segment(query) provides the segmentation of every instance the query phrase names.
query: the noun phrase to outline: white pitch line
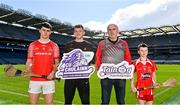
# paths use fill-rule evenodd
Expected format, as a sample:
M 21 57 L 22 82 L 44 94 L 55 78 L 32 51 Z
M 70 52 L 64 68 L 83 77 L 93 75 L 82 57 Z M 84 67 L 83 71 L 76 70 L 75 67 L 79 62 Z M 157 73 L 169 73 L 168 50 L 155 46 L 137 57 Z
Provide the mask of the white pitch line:
M 0 92 L 11 94 L 17 95 L 21 96 L 28 97 L 28 95 L 23 94 L 10 91 L 2 90 L 0 90 Z M 155 93 L 155 97 L 157 97 L 162 94 L 166 92 L 172 88 L 168 88 L 164 90 L 156 94 Z M 64 103 L 63 102 L 55 100 L 54 101 L 55 102 L 60 103 Z M 41 96 L 40 99 L 40 100 L 44 100 Z M 177 83 L 179 86 L 180 82 Z
M 155 97 L 157 97 L 162 94 L 168 91 L 169 90 L 171 89 L 169 88 L 166 89 L 156 94 L 155 93 Z
M 27 97 L 28 97 L 28 95 L 14 92 L 5 90 L 1 90 L 0 88 L 0 92 L 11 94 L 16 95 Z M 59 103 L 63 103 L 63 102 L 56 100 L 54 100 L 54 102 Z M 44 100 L 44 98 L 40 97 L 40 100 Z
M 164 90 L 156 94 L 155 93 L 155 97 L 157 97 L 162 94 L 166 92 L 172 88 L 168 88 Z M 177 82 L 179 83 L 175 83 L 178 85 L 180 84 L 180 82 Z

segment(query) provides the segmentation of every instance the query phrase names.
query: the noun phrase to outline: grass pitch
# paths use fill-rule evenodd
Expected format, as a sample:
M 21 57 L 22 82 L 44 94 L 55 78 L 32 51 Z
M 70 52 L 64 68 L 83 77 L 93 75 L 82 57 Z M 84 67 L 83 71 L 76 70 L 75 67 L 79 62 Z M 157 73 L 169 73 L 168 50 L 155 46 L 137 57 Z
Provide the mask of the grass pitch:
M 3 67 L 5 66 L 1 65 L 0 66 L 0 104 L 28 104 L 28 91 L 27 93 L 28 88 L 28 84 L 29 78 L 15 77 L 6 77 L 4 74 Z M 179 82 L 180 80 L 180 65 L 166 65 L 162 64 L 164 65 L 157 65 L 158 67 L 158 71 L 156 72 L 157 76 L 158 82 L 161 83 L 165 81 L 169 78 L 172 77 L 176 78 L 177 82 L 177 86 L 173 88 L 163 88 L 155 89 L 155 97 L 154 104 L 162 104 L 163 102 L 166 103 L 171 104 L 169 103 L 173 102 L 173 104 L 177 104 L 180 102 L 172 100 L 178 100 L 180 96 L 178 95 L 177 97 L 177 91 L 179 94 L 180 88 Z M 90 100 L 91 104 L 100 104 L 101 102 L 101 94 L 100 81 L 95 72 L 91 77 L 90 80 Z M 54 99 L 54 103 L 57 104 L 63 104 L 64 102 L 64 94 L 63 90 L 64 86 L 64 80 L 59 81 L 61 82 L 56 81 L 56 90 Z M 135 104 L 137 103 L 136 100 L 135 94 L 134 94 L 130 92 L 130 84 L 129 80 L 127 80 L 126 91 L 126 104 Z M 74 98 L 73 103 L 74 104 L 81 104 L 81 102 L 77 90 Z M 110 104 L 116 104 L 116 100 L 114 90 L 113 90 L 111 94 L 111 99 Z M 22 70 L 24 69 L 24 65 L 16 65 L 16 67 Z M 42 95 L 39 102 L 41 104 L 43 104 L 44 103 Z M 174 97 L 173 99 L 173 96 L 176 96 L 176 98 Z

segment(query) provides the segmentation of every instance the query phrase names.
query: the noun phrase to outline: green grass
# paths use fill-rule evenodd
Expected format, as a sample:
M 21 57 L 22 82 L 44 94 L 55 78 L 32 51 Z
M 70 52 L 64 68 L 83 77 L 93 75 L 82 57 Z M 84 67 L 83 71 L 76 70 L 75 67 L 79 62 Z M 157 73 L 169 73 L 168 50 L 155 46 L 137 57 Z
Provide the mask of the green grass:
M 180 91 L 177 91 L 179 92 L 175 92 L 177 93 L 173 95 L 173 96 L 163 103 L 164 104 L 168 105 L 169 103 L 169 105 L 172 104 L 180 104 Z
M 15 77 L 7 77 L 4 75 L 3 68 L 5 66 L 1 65 L 0 66 L 0 104 L 28 104 L 28 92 L 27 94 L 28 84 L 29 78 Z M 159 84 L 160 83 L 165 81 L 166 80 L 171 77 L 175 77 L 179 83 L 180 79 L 180 65 L 157 65 L 158 67 L 157 76 Z M 90 79 L 90 98 L 91 104 L 100 104 L 101 102 L 101 96 L 100 81 L 95 72 Z M 155 90 L 155 99 L 154 104 L 161 104 L 167 100 L 171 99 L 172 101 L 171 97 L 179 91 L 180 87 L 178 84 L 176 87 L 172 88 L 160 88 Z M 64 86 L 64 80 L 59 81 L 61 82 L 56 81 L 56 89 L 55 96 L 54 101 L 55 99 L 55 104 L 63 104 L 64 100 L 64 94 L 63 90 Z M 127 80 L 126 95 L 126 103 L 129 104 L 136 104 L 136 99 L 134 94 L 130 92 L 130 84 L 129 80 Z M 81 104 L 78 94 L 77 90 L 74 98 L 73 103 L 74 104 Z M 116 104 L 116 102 L 115 93 L 113 89 L 111 96 L 111 100 L 110 103 L 112 104 Z M 17 68 L 22 69 L 24 68 L 24 65 L 16 65 Z M 40 103 L 43 103 L 43 99 L 40 99 Z

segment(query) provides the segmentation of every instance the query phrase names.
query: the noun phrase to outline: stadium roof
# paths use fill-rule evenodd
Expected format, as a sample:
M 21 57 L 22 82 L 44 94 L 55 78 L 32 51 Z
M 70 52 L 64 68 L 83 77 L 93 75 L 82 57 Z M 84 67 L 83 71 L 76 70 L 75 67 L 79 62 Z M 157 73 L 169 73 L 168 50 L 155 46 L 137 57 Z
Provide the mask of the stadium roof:
M 38 28 L 41 24 L 45 22 L 49 22 L 53 27 L 53 30 L 61 34 L 73 35 L 73 27 L 70 23 L 66 22 L 62 22 L 58 19 L 54 18 L 48 19 L 48 17 L 40 14 L 32 15 L 32 13 L 26 10 L 21 9 L 15 10 L 10 6 L 5 4 L 0 3 L 0 21 L 2 22 L 6 22 L 7 24 L 11 24 L 22 25 L 22 27 L 33 27 Z M 137 29 L 133 30 L 121 31 L 119 35 L 121 37 L 127 38 L 130 37 L 136 37 L 152 35 L 165 35 L 173 33 L 180 33 L 180 24 L 177 25 L 169 26 L 156 27 L 152 27 L 144 29 Z M 95 32 L 88 29 L 86 29 L 86 38 L 96 38 L 100 39 L 103 37 L 107 37 L 107 33 L 103 32 L 99 32 L 98 34 L 95 34 Z
M 119 37 L 125 38 L 136 37 L 146 36 L 155 35 L 167 35 L 176 33 L 180 33 L 180 24 L 177 25 L 169 26 L 153 27 L 142 29 L 138 29 L 132 30 L 122 31 L 119 33 Z M 92 37 L 96 38 L 100 38 L 109 36 L 106 34 L 108 33 L 103 32 L 105 33 L 99 33 Z
M 130 36 L 133 35 L 140 35 L 138 36 L 145 35 L 151 35 L 162 34 L 167 35 L 165 34 L 175 33 L 179 33 L 180 31 L 180 25 L 176 25 L 172 26 L 166 26 L 158 27 L 154 27 L 143 29 L 136 29 L 134 30 L 121 32 L 122 35 Z M 123 32 L 129 32 L 129 34 L 125 33 Z
M 70 23 L 66 22 L 63 22 L 63 23 L 59 20 L 54 18 L 50 19 L 47 18 L 49 17 L 40 14 L 32 15 L 32 13 L 26 10 L 21 9 L 15 10 L 10 6 L 5 4 L 2 4 L 1 2 L 0 7 L 0 21 L 6 22 L 10 24 L 17 24 L 27 27 L 33 27 L 38 28 L 41 24 L 45 22 L 48 22 L 53 26 L 53 30 L 61 33 L 73 34 L 73 27 Z

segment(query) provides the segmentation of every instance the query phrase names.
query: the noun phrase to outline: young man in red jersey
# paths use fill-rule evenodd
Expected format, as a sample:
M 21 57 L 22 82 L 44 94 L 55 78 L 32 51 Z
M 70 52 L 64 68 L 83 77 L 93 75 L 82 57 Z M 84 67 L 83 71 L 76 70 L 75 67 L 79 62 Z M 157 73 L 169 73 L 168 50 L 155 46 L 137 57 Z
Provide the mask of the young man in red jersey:
M 40 35 L 40 39 L 31 43 L 28 49 L 28 55 L 26 65 L 26 69 L 22 74 L 22 76 L 26 76 L 27 73 L 29 73 L 47 76 L 47 78 L 34 77 L 30 77 L 29 88 L 28 93 L 29 91 L 29 103 L 32 104 L 38 104 L 39 97 L 41 92 L 44 94 L 45 103 L 46 105 L 50 105 L 53 104 L 53 95 L 55 91 L 55 85 L 54 80 L 52 80 L 57 69 L 59 62 L 60 55 L 59 54 L 59 49 L 58 45 L 49 39 L 50 36 L 52 32 L 52 26 L 48 23 L 44 22 L 39 30 Z
M 135 71 L 137 76 L 136 87 L 134 85 L 134 77 L 131 81 L 131 91 L 135 93 L 137 93 L 138 104 L 141 105 L 148 104 L 146 105 L 151 105 L 153 104 L 154 94 L 154 89 L 150 88 L 151 89 L 141 90 L 136 90 L 139 88 L 145 88 L 153 86 L 157 86 L 156 81 L 156 76 L 155 71 L 156 73 L 157 68 L 154 61 L 151 60 L 147 58 L 148 54 L 148 46 L 144 43 L 142 43 L 138 45 L 138 52 L 140 56 L 139 59 L 138 59 L 134 61 Z
M 111 63 L 116 64 L 120 63 L 125 60 L 126 61 L 130 64 L 131 64 L 131 57 L 128 45 L 126 41 L 119 38 L 118 39 L 119 30 L 117 25 L 113 24 L 109 24 L 107 28 L 108 38 L 106 38 L 103 40 L 99 42 L 98 47 L 96 53 L 96 65 L 97 69 L 99 69 L 102 63 Z M 110 100 L 110 98 L 113 85 L 115 90 L 116 95 L 116 99 L 118 104 L 125 104 L 125 96 L 126 80 L 124 79 L 114 79 L 104 78 L 106 79 L 101 79 L 101 91 L 102 96 L 101 97 L 102 101 L 101 104 L 109 104 Z

